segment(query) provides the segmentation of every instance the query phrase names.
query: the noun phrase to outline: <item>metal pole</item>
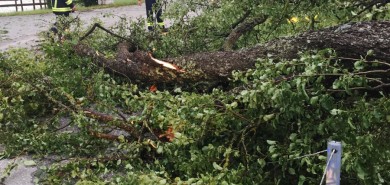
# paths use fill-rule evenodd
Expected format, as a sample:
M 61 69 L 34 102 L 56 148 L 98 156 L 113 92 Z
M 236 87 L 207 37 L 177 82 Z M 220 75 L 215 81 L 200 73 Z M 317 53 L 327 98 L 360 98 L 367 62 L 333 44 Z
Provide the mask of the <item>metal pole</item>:
M 341 162 L 342 151 L 342 147 L 341 142 L 331 141 L 329 143 L 328 141 L 327 154 L 327 161 L 329 161 L 329 165 L 326 172 L 326 185 L 340 185 Z M 330 158 L 331 155 L 333 150 L 335 150 L 331 159 Z

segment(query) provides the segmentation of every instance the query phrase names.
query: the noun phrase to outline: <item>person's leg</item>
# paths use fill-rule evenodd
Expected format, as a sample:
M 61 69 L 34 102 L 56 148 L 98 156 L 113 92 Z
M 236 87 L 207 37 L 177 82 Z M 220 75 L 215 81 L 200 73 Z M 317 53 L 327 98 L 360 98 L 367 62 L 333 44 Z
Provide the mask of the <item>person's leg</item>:
M 161 18 L 162 12 L 162 5 L 160 4 L 157 5 L 156 3 L 157 6 L 155 6 L 156 10 L 157 10 L 156 15 L 157 23 L 159 27 L 160 28 L 165 29 L 165 27 L 163 19 Z
M 58 32 L 58 28 L 59 26 L 61 30 L 64 30 L 68 28 L 69 27 L 68 23 L 64 22 L 62 23 L 58 23 L 60 19 L 64 19 L 64 17 L 69 17 L 69 12 L 54 12 L 54 13 L 56 16 L 56 22 L 54 23 L 54 27 L 52 27 L 52 31 L 53 29 L 53 28 L 57 30 L 53 32 L 57 33 Z
M 56 35 L 58 35 L 58 39 L 62 41 L 62 40 L 66 39 L 65 38 L 63 34 L 63 33 L 68 31 L 70 27 L 70 22 L 69 24 L 68 20 L 63 20 L 67 17 L 69 17 L 70 12 L 54 12 L 54 13 L 56 16 L 56 21 L 51 29 L 52 32 Z
M 155 21 L 153 15 L 153 7 L 156 2 L 156 0 L 145 0 L 146 10 L 147 18 L 147 22 L 148 30 L 152 30 L 153 28 L 153 27 Z
M 168 32 L 168 30 L 165 26 L 164 20 L 162 18 L 162 13 L 163 1 L 165 0 L 160 0 L 155 4 L 155 8 L 154 6 L 156 13 L 157 25 L 161 30 L 163 32 Z

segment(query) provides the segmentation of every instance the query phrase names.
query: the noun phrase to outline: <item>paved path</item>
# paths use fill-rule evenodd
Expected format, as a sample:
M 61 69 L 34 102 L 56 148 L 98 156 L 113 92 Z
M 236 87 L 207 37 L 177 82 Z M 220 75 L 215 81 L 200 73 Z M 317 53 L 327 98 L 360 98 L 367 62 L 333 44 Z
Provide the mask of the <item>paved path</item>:
M 3 184 L 6 185 L 33 185 L 33 175 L 37 168 L 35 165 L 26 166 L 24 163 L 26 161 L 31 161 L 31 160 L 25 157 L 17 157 L 19 158 L 11 159 L 4 159 L 0 160 L 0 178 L 5 177 Z M 5 175 L 5 169 L 10 166 L 15 166 L 11 171 L 10 175 Z M 4 152 L 4 147 L 0 144 L 0 153 Z
M 19 157 L 15 159 L 6 159 L 0 160 L 0 173 L 4 173 L 4 169 L 8 167 L 8 165 L 16 164 L 16 165 L 12 170 L 9 176 L 6 177 L 4 181 L 4 185 L 34 185 L 33 180 L 34 176 L 33 175 L 37 168 L 35 165 L 25 165 L 25 161 L 31 161 L 31 160 L 25 157 Z
M 36 15 L 18 16 L 14 16 L 0 17 L 0 51 L 3 51 L 11 47 L 30 47 L 36 45 L 38 40 L 39 40 L 38 33 L 44 31 L 48 30 L 55 21 L 55 15 L 50 13 L 51 14 Z M 141 17 L 147 17 L 144 3 L 142 6 L 126 6 L 115 8 L 101 9 L 91 10 L 93 11 L 77 12 L 71 15 L 74 16 L 78 16 L 83 23 L 91 23 L 96 18 L 102 20 L 104 26 L 111 26 L 115 24 L 122 17 L 126 17 L 134 19 Z M 116 16 L 104 16 L 108 14 L 112 14 Z

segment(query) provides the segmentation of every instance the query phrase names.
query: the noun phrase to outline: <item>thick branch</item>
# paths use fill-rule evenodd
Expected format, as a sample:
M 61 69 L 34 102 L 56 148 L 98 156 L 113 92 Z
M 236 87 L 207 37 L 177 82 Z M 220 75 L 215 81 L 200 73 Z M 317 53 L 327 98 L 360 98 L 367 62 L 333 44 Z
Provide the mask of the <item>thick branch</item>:
M 76 53 L 83 56 L 89 56 L 93 58 L 94 62 L 117 74 L 124 75 L 133 80 L 144 83 L 150 82 L 157 83 L 192 84 L 200 81 L 219 82 L 226 82 L 234 70 L 243 71 L 253 68 L 256 62 L 259 58 L 292 59 L 299 57 L 298 53 L 302 51 L 318 50 L 328 48 L 333 48 L 337 53 L 339 57 L 346 58 L 361 58 L 370 50 L 374 51 L 374 55 L 369 58 L 371 60 L 376 59 L 390 64 L 390 21 L 383 21 L 381 22 L 371 22 L 355 23 L 333 27 L 317 31 L 312 31 L 304 33 L 295 37 L 277 39 L 267 43 L 250 48 L 237 51 L 225 51 L 202 53 L 197 53 L 190 55 L 174 58 L 162 59 L 160 60 L 181 67 L 185 72 L 165 67 L 154 60 L 147 52 L 138 51 L 131 53 L 126 50 L 125 47 L 120 47 L 117 59 L 106 59 L 105 57 L 86 45 L 78 44 L 75 48 Z
M 224 51 L 230 51 L 232 50 L 234 45 L 242 35 L 252 30 L 256 26 L 263 23 L 267 20 L 268 16 L 262 15 L 260 15 L 245 21 L 240 24 L 232 30 L 232 31 L 226 39 L 224 44 L 223 47 Z
M 123 37 L 102 26 L 98 23 L 95 23 L 87 32 L 85 35 L 79 38 L 79 41 L 81 41 L 85 39 L 94 32 L 96 28 L 99 28 L 113 36 L 119 38 L 119 39 L 127 41 L 127 43 L 131 42 L 131 39 Z M 135 51 L 136 49 L 137 48 L 133 45 L 128 44 L 127 48 L 131 50 L 129 51 Z

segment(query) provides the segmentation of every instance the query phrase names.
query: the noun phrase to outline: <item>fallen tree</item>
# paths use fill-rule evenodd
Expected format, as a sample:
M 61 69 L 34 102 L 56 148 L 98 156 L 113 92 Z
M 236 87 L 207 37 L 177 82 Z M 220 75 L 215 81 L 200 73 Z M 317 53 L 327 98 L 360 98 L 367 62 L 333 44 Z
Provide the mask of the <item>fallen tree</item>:
M 384 74 L 382 83 L 387 83 L 390 65 L 390 21 L 381 21 L 379 22 L 371 22 L 351 23 L 333 27 L 317 31 L 310 31 L 294 37 L 281 38 L 267 43 L 258 45 L 254 47 L 235 51 L 224 51 L 197 53 L 175 58 L 157 59 L 147 52 L 133 49 L 137 47 L 133 47 L 132 43 L 125 41 L 117 45 L 117 56 L 113 59 L 109 59 L 104 56 L 90 47 L 81 42 L 74 47 L 74 49 L 78 55 L 92 57 L 94 62 L 108 70 L 127 77 L 132 80 L 145 83 L 164 83 L 187 84 L 203 81 L 212 82 L 227 82 L 233 71 L 244 71 L 254 67 L 259 58 L 288 59 L 294 59 L 299 57 L 299 52 L 331 48 L 335 50 L 339 59 L 347 59 L 346 61 L 357 60 L 367 55 L 367 52 L 373 52 L 367 59 L 371 61 L 376 60 L 381 61 L 384 65 L 379 66 L 378 69 L 370 69 L 370 72 Z
M 156 59 L 148 53 L 136 49 L 129 39 L 119 44 L 117 56 L 113 59 L 98 52 L 89 46 L 80 44 L 76 46 L 76 51 L 94 57 L 93 61 L 109 70 L 138 81 L 180 83 L 198 80 L 226 81 L 234 69 L 244 70 L 257 67 L 246 74 L 238 74 L 234 76 L 238 81 L 232 91 L 215 91 L 206 94 L 198 93 L 160 91 L 152 92 L 93 71 L 90 64 L 81 70 L 73 70 L 79 66 L 85 67 L 85 58 L 69 56 L 69 52 L 63 52 L 65 47 L 56 43 L 43 57 L 32 55 L 23 51 L 0 55 L 0 83 L 1 89 L 0 120 L 4 141 L 17 153 L 36 153 L 46 156 L 52 154 L 71 158 L 69 165 L 50 171 L 58 175 L 58 181 L 47 180 L 42 183 L 65 182 L 75 183 L 84 176 L 71 177 L 76 172 L 89 171 L 97 176 L 87 178 L 105 181 L 106 168 L 114 174 L 134 174 L 134 179 L 154 175 L 158 172 L 163 172 L 155 184 L 162 179 L 174 185 L 178 179 L 184 183 L 207 183 L 208 177 L 216 179 L 215 185 L 226 179 L 227 183 L 260 184 L 274 183 L 277 179 L 282 184 L 315 183 L 320 180 L 326 161 L 322 156 L 306 158 L 299 157 L 325 150 L 327 141 L 336 139 L 343 142 L 343 184 L 381 183 L 390 178 L 388 159 L 389 118 L 388 109 L 390 105 L 388 94 L 380 97 L 351 93 L 328 93 L 328 89 L 341 92 L 345 87 L 360 88 L 356 80 L 364 83 L 367 79 L 357 79 L 361 76 L 373 75 L 371 88 L 378 89 L 389 84 L 388 31 L 388 22 L 371 22 L 335 27 L 316 32 L 310 32 L 291 38 L 283 38 L 251 48 L 234 51 L 201 53 L 169 59 Z M 300 56 L 299 52 L 331 47 L 339 54 L 336 58 L 331 52 L 314 52 Z M 343 78 L 337 89 L 327 84 L 327 79 Z M 361 62 L 365 66 L 359 71 L 355 64 Z M 63 125 L 63 115 L 70 119 Z M 215 71 L 207 77 L 205 71 Z M 189 74 L 198 78 L 188 78 Z M 273 58 L 272 62 L 266 58 Z

